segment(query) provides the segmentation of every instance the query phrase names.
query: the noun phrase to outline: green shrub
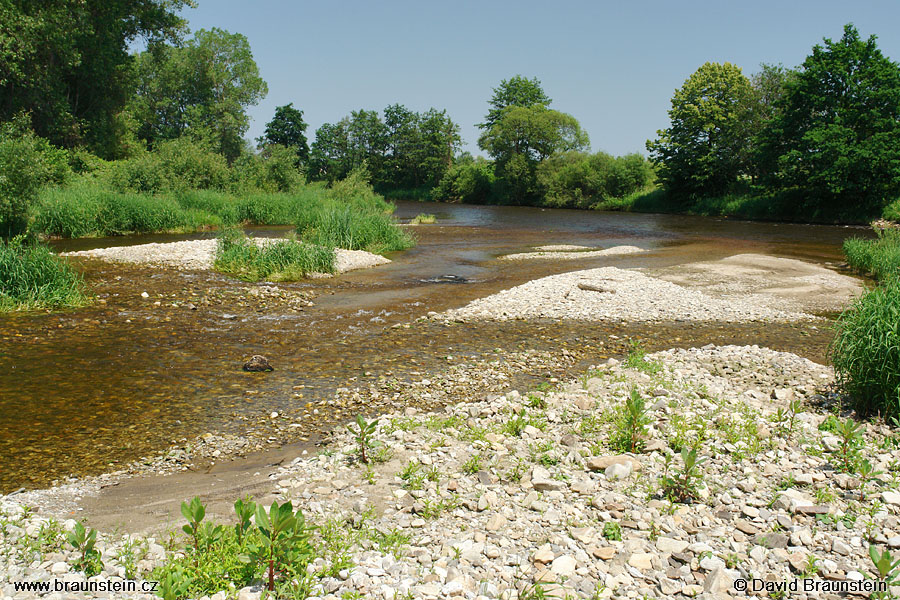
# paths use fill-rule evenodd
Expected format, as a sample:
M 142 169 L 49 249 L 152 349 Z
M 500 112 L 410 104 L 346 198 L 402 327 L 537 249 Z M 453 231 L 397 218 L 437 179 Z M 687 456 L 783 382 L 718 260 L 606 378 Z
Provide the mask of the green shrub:
M 450 202 L 459 202 L 479 204 L 488 204 L 494 202 L 494 192 L 495 178 L 493 164 L 484 159 L 473 160 L 458 162 L 450 168 L 432 192 L 432 197 L 436 200 Z
M 83 278 L 64 260 L 56 256 L 45 246 L 26 242 L 20 237 L 7 242 L 0 241 L 0 311 L 23 309 L 54 308 L 68 306 L 79 306 L 87 303 Z
M 288 281 L 301 279 L 313 272 L 334 273 L 334 249 L 314 245 L 293 240 L 265 241 L 261 245 L 235 228 L 230 228 L 223 231 L 218 240 L 215 262 L 215 269 L 243 280 L 250 281 L 268 280 L 273 281 Z
M 552 157 L 539 164 L 537 171 L 537 181 L 542 190 L 545 205 L 557 207 L 576 208 L 588 208 L 599 202 L 615 198 L 621 198 L 645 188 L 653 182 L 655 175 L 653 168 L 647 159 L 638 154 L 633 154 L 617 157 L 601 152 L 592 155 L 580 152 L 567 152 Z
M 900 230 L 892 229 L 876 230 L 877 239 L 871 239 L 851 238 L 844 241 L 843 248 L 849 264 L 856 270 L 867 274 L 871 274 L 881 282 L 900 274 Z
M 862 415 L 881 414 L 886 417 L 898 415 L 900 407 L 900 278 L 891 277 L 884 284 L 869 291 L 839 317 L 836 326 L 837 332 L 832 347 L 832 358 L 836 374 L 847 392 L 851 395 L 856 410 Z
M 883 210 L 882 214 L 883 218 L 891 221 L 900 222 L 900 198 L 887 205 Z
M 28 214 L 42 186 L 53 183 L 62 184 L 71 174 L 68 164 L 66 151 L 52 146 L 48 141 L 33 134 L 30 129 L 30 124 L 27 118 L 19 118 L 3 125 L 0 129 L 0 238 L 11 238 L 26 231 L 28 222 Z
M 122 192 L 139 192 L 154 193 L 190 189 L 203 189 L 224 190 L 230 179 L 230 173 L 225 157 L 185 137 L 160 143 L 153 152 L 145 152 L 135 157 L 114 162 L 109 169 L 108 179 L 113 189 Z

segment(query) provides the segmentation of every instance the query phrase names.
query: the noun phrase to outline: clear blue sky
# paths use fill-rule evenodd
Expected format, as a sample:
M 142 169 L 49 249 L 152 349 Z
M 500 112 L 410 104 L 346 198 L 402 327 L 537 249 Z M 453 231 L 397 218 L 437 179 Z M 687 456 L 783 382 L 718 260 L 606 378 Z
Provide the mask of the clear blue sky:
M 900 61 L 900 1 L 800 1 L 687 1 L 617 2 L 594 0 L 551 2 L 527 0 L 496 2 L 492 0 L 439 2 L 428 0 L 383 1 L 198 0 L 200 7 L 183 11 L 192 29 L 217 27 L 246 35 L 270 93 L 259 105 L 251 108 L 250 138 L 258 138 L 277 106 L 293 102 L 309 124 L 308 137 L 324 122 L 334 122 L 358 108 L 378 110 L 397 102 L 419 112 L 433 106 L 447 111 L 460 126 L 467 149 L 477 154 L 477 127 L 487 110 L 487 101 L 500 81 L 516 74 L 539 78 L 555 109 L 575 115 L 589 135 L 593 149 L 619 154 L 644 150 L 644 141 L 668 125 L 667 112 L 673 91 L 705 61 L 734 62 L 751 75 L 761 62 L 798 66 L 823 37 L 841 38 L 844 23 L 854 22 L 862 36 L 877 35 L 882 52 Z

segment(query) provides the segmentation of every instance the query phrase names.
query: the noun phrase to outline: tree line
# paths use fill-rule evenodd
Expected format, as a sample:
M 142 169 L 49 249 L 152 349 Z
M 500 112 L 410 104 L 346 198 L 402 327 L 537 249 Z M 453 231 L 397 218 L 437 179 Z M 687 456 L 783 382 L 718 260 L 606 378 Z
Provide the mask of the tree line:
M 279 106 L 255 145 L 245 139 L 250 123 L 247 111 L 268 94 L 246 37 L 216 28 L 190 33 L 179 11 L 192 0 L 43 1 L 8 0 L 0 3 L 0 147 L 5 169 L 23 168 L 22 155 L 35 156 L 32 177 L 11 175 L 0 182 L 0 212 L 10 212 L 16 191 L 62 180 L 60 162 L 76 173 L 105 169 L 122 188 L 151 193 L 174 187 L 239 187 L 244 183 L 265 191 L 285 190 L 301 180 L 334 183 L 363 168 L 376 188 L 384 194 L 451 201 L 571 207 L 637 207 L 644 197 L 653 197 L 672 210 L 690 210 L 711 198 L 740 197 L 777 214 L 814 217 L 848 212 L 873 214 L 898 197 L 900 173 L 900 67 L 879 52 L 874 36 L 864 41 L 850 24 L 839 41 L 824 40 L 796 70 L 767 64 L 749 79 L 736 64 L 706 63 L 690 76 L 671 99 L 670 125 L 645 145 L 650 159 L 636 153 L 618 157 L 590 150 L 590 142 L 575 116 L 555 109 L 538 79 L 515 75 L 493 88 L 477 142 L 486 159 L 463 152 L 459 126 L 443 108 L 417 112 L 397 103 L 378 111 L 362 109 L 318 128 L 310 142 L 302 110 L 290 104 Z M 129 45 L 139 38 L 147 42 L 143 52 L 129 53 Z
M 805 218 L 865 218 L 877 216 L 900 196 L 900 65 L 884 56 L 877 47 L 875 35 L 863 40 L 854 26 L 847 24 L 840 40 L 824 39 L 796 70 L 764 64 L 761 71 L 748 79 L 735 64 L 706 63 L 690 76 L 671 99 L 670 126 L 646 144 L 669 202 L 686 209 L 703 203 L 706 198 L 740 194 L 772 215 Z

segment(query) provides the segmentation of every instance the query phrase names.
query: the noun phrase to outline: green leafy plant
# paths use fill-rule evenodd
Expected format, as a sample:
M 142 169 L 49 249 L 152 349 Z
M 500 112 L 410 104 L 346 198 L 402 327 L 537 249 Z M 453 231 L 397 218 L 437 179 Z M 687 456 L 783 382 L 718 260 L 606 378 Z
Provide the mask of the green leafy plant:
M 367 422 L 361 415 L 357 415 L 355 419 L 355 429 L 352 425 L 348 425 L 349 431 L 353 434 L 357 444 L 359 460 L 367 465 L 369 461 L 368 450 L 381 446 L 380 442 L 372 439 L 376 431 L 377 425 L 377 419 Z
M 900 582 L 900 558 L 895 559 L 886 548 L 881 554 L 875 545 L 869 545 L 869 555 L 877 572 L 878 580 L 883 582 L 889 587 L 894 585 Z M 894 597 L 889 590 L 882 592 L 874 592 L 870 598 L 882 600 Z
M 860 455 L 859 449 L 862 445 L 862 425 L 855 422 L 852 419 L 848 418 L 839 423 L 835 431 L 839 438 L 839 445 L 836 454 L 838 462 L 838 467 L 845 472 L 850 473 L 856 470 Z
M 857 472 L 860 483 L 859 490 L 859 501 L 861 502 L 865 500 L 865 491 L 867 483 L 879 475 L 883 474 L 883 472 L 876 469 L 868 459 L 859 460 L 857 467 Z
M 616 423 L 616 427 L 612 437 L 611 445 L 615 449 L 627 452 L 639 452 L 643 447 L 647 432 L 647 426 L 650 420 L 647 414 L 647 407 L 644 399 L 636 388 L 633 388 L 620 411 Z
M 183 531 L 191 537 L 193 545 L 195 565 L 199 565 L 200 558 L 204 551 L 212 544 L 219 540 L 222 534 L 223 529 L 220 525 L 205 527 L 202 522 L 205 516 L 205 507 L 198 497 L 194 497 L 190 503 L 182 502 L 181 507 L 181 513 L 189 523 L 182 527 Z
M 471 475 L 475 474 L 482 469 L 482 457 L 480 453 L 474 453 L 461 467 L 462 472 Z
M 620 523 L 613 521 L 608 521 L 604 523 L 602 534 L 605 539 L 612 541 L 622 541 L 622 529 Z
M 263 506 L 257 504 L 255 519 L 256 526 L 261 535 L 261 542 L 252 544 L 245 560 L 264 564 L 267 575 L 267 590 L 275 591 L 275 574 L 289 565 L 307 562 L 312 553 L 305 521 L 301 511 L 294 512 L 292 503 L 288 501 L 280 505 L 275 501 L 267 512 Z
M 706 459 L 698 457 L 698 452 L 696 448 L 689 450 L 685 448 L 680 453 L 683 465 L 681 470 L 670 475 L 669 471 L 671 456 L 667 455 L 664 475 L 661 481 L 661 487 L 663 495 L 672 502 L 688 503 L 698 498 L 698 484 L 702 477 L 700 466 Z
M 237 517 L 238 521 L 234 528 L 238 545 L 242 544 L 245 536 L 252 526 L 252 519 L 255 514 L 257 508 L 256 503 L 247 498 L 237 500 L 234 504 L 234 510 Z
M 656 361 L 651 361 L 646 359 L 646 352 L 643 347 L 642 343 L 638 340 L 631 340 L 629 349 L 625 359 L 624 363 L 627 368 L 632 368 L 651 375 L 659 373 L 662 368 L 662 364 Z
M 98 574 L 103 568 L 100 552 L 95 548 L 97 533 L 95 529 L 86 529 L 82 523 L 77 522 L 72 531 L 67 534 L 67 539 L 69 543 L 80 555 L 74 563 L 75 568 L 84 572 L 87 577 L 91 577 Z

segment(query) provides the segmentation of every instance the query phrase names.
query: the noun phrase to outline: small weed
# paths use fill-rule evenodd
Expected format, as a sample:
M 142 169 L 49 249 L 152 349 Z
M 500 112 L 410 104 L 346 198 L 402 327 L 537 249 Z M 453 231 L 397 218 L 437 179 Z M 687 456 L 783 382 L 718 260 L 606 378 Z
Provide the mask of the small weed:
M 368 450 L 377 447 L 381 443 L 371 439 L 375 433 L 377 426 L 377 420 L 367 422 L 361 415 L 357 415 L 354 424 L 348 425 L 348 429 L 353 435 L 357 443 L 358 457 L 360 461 L 367 464 L 369 461 Z
M 462 464 L 461 468 L 462 472 L 466 474 L 473 475 L 482 469 L 482 458 L 480 453 L 475 453 L 464 463 Z
M 698 457 L 697 448 L 689 450 L 683 448 L 680 454 L 684 465 L 680 471 L 670 475 L 669 470 L 671 455 L 667 455 L 664 475 L 661 481 L 663 496 L 673 502 L 685 503 L 694 501 L 698 496 L 698 484 L 702 477 L 699 465 L 706 460 Z
M 86 529 L 82 523 L 78 522 L 72 531 L 67 534 L 67 539 L 69 543 L 79 555 L 73 565 L 76 569 L 84 572 L 86 577 L 91 577 L 100 573 L 103 568 L 100 552 L 95 548 L 97 533 L 96 529 Z
M 612 541 L 622 541 L 622 529 L 620 523 L 613 521 L 607 521 L 603 527 L 602 534 L 605 539 Z
M 886 548 L 881 554 L 875 545 L 869 545 L 869 554 L 874 567 L 877 572 L 878 580 L 884 582 L 889 588 L 894 585 L 900 582 L 900 558 L 895 559 Z M 871 595 L 872 599 L 885 600 L 893 597 L 889 589 L 885 592 L 876 592 Z
M 662 369 L 661 363 L 654 361 L 650 361 L 646 359 L 646 353 L 640 341 L 632 340 L 627 354 L 624 363 L 627 368 L 635 369 L 650 375 L 658 374 Z
M 625 452 L 638 452 L 643 449 L 644 443 L 647 433 L 647 426 L 650 420 L 647 414 L 647 407 L 644 399 L 636 388 L 633 388 L 623 407 L 619 412 L 614 431 L 612 435 L 611 445 L 614 449 Z

